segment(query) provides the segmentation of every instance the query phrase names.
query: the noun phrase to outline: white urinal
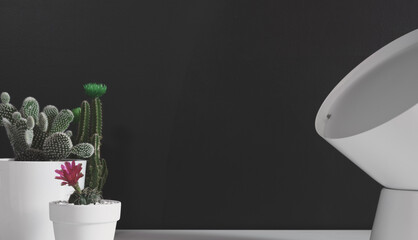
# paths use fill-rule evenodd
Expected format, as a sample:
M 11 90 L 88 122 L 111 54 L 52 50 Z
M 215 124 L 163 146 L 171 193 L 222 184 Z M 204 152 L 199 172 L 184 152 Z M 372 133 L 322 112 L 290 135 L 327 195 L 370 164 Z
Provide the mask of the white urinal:
M 331 92 L 321 106 L 316 117 L 315 126 L 318 134 L 332 145 L 384 187 L 381 194 L 371 236 L 371 240 L 418 240 L 418 92 L 418 29 L 395 40 L 379 50 L 365 60 L 349 73 Z

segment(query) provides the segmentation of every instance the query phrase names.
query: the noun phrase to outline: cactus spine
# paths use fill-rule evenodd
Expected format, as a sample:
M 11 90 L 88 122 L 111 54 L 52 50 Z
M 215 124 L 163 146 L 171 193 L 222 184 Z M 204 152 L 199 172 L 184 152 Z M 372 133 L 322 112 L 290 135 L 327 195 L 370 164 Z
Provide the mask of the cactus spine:
M 97 190 L 101 193 L 107 178 L 108 171 L 105 159 L 101 158 L 100 152 L 102 136 L 102 103 L 100 98 L 106 91 L 107 87 L 102 84 L 97 84 L 92 83 L 84 85 L 84 88 L 87 96 L 92 97 L 91 102 L 83 101 L 81 105 L 80 117 L 78 124 L 78 133 L 76 138 L 76 142 L 87 141 L 93 145 L 94 151 L 93 155 L 88 162 L 86 172 L 86 187 Z

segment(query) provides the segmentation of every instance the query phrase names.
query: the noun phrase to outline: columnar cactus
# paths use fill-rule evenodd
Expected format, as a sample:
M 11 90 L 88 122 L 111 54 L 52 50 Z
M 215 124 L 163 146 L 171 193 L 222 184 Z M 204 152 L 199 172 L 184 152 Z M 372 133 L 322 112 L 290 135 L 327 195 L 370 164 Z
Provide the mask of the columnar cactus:
M 86 142 L 90 142 L 94 147 L 94 153 L 88 162 L 86 172 L 86 186 L 92 189 L 96 189 L 101 192 L 106 181 L 108 173 L 108 171 L 105 159 L 101 158 L 100 153 L 102 134 L 102 103 L 100 99 L 101 96 L 106 93 L 107 87 L 103 84 L 92 83 L 84 85 L 86 95 L 92 98 L 90 103 L 87 101 L 83 101 L 79 110 L 73 110 L 74 113 L 79 111 L 78 133 L 75 139 L 75 143 Z
M 90 142 L 90 105 L 87 101 L 83 101 L 81 105 L 80 114 L 78 125 L 78 132 L 76 140 L 77 143 L 82 142 Z
M 66 158 L 71 154 L 84 158 L 88 158 L 93 154 L 94 148 L 90 143 L 80 143 L 75 146 L 72 144 L 70 131 L 66 131 L 74 117 L 72 112 L 66 109 L 59 112 L 57 108 L 51 105 L 46 106 L 42 112 L 39 112 L 39 104 L 36 99 L 29 97 L 24 100 L 19 113 L 13 105 L 9 104 L 10 98 L 8 93 L 4 92 L 1 94 L 0 113 L 1 123 L 5 128 L 15 154 L 16 160 L 27 161 L 56 161 Z

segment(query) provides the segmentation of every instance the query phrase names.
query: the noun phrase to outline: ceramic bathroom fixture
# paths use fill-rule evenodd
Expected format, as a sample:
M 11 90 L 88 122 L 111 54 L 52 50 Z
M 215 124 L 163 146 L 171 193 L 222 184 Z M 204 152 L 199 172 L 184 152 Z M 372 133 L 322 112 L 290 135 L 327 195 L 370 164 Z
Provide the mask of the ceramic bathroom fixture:
M 320 108 L 316 117 L 315 124 L 318 134 L 384 187 L 381 194 L 371 236 L 371 240 L 414 240 L 418 239 L 418 183 L 418 37 L 418 29 L 395 40 L 382 48 L 362 62 L 337 84 L 325 100 Z

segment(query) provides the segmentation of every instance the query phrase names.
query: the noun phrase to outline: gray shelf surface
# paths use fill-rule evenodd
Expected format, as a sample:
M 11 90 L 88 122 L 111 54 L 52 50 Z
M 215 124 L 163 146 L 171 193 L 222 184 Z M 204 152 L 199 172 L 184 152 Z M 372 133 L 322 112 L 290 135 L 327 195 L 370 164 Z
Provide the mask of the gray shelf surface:
M 370 236 L 370 230 L 117 230 L 115 240 L 369 240 Z

